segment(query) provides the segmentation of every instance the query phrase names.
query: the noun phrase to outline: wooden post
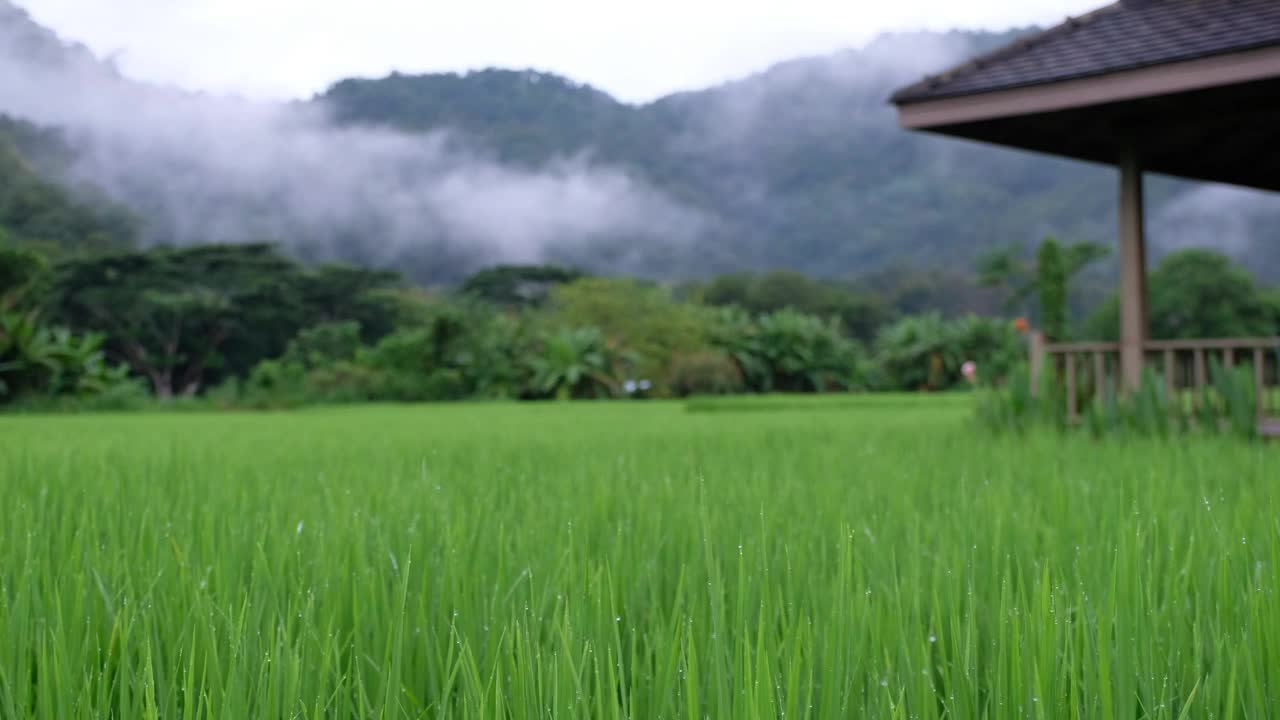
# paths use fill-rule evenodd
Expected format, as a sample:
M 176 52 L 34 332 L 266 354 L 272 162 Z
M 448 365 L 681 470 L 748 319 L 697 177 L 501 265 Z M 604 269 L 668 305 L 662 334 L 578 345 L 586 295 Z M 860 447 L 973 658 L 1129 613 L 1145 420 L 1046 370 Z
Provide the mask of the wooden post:
M 1105 401 L 1105 383 L 1106 381 L 1105 358 L 1101 351 L 1095 351 L 1093 355 L 1094 361 L 1095 387 L 1096 400 L 1101 406 Z
M 1029 334 L 1030 376 L 1030 391 L 1033 398 L 1038 397 L 1046 354 L 1044 334 L 1038 330 L 1032 330 Z
M 1205 350 L 1201 348 L 1197 348 L 1194 352 L 1194 358 L 1195 392 L 1194 403 L 1197 408 L 1202 406 L 1205 399 L 1206 399 L 1204 390 L 1208 383 L 1206 365 Z
M 1265 385 L 1265 356 L 1262 348 L 1254 348 L 1253 355 L 1256 411 L 1258 419 L 1260 423 L 1266 417 L 1267 407 Z
M 1120 270 L 1121 322 L 1121 374 L 1124 392 L 1132 392 L 1140 388 L 1144 361 L 1144 346 L 1147 339 L 1147 309 L 1143 179 L 1143 173 L 1136 147 L 1132 144 L 1125 148 L 1120 159 L 1121 188 L 1120 194 Z

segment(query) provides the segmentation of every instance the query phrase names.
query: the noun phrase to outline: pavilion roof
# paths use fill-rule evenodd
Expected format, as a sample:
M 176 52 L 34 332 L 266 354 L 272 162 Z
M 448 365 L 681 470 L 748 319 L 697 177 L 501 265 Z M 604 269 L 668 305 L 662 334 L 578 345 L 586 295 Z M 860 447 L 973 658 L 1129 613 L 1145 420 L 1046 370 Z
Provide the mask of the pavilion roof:
M 1030 36 L 898 91 L 892 98 L 898 105 L 1053 83 L 1280 45 L 1280 0 L 1123 0 Z

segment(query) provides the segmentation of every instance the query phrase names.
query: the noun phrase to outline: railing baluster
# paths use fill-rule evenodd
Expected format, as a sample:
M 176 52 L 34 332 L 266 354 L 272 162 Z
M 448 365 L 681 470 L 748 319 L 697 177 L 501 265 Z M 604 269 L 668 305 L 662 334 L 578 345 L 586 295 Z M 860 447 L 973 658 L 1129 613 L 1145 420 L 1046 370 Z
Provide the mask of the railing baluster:
M 1077 421 L 1077 414 L 1076 380 L 1075 363 L 1075 354 L 1068 352 L 1065 357 L 1066 375 L 1067 408 L 1068 420 L 1071 424 Z
M 1041 384 L 1041 379 L 1045 363 L 1045 339 L 1042 331 L 1032 330 L 1030 336 L 1029 343 L 1030 365 L 1030 391 L 1033 398 L 1038 397 Z
M 1095 351 L 1093 355 L 1094 359 L 1095 387 L 1096 399 L 1100 405 L 1105 402 L 1105 357 L 1101 351 Z
M 1260 348 L 1254 348 L 1253 355 L 1256 413 L 1260 422 L 1266 415 L 1267 407 L 1267 398 L 1265 384 L 1265 358 L 1264 351 Z
M 1204 388 L 1207 384 L 1207 380 L 1205 351 L 1202 347 L 1194 350 L 1195 395 L 1193 399 L 1195 407 L 1199 408 L 1202 404 Z
M 1170 411 L 1182 416 L 1218 406 L 1222 400 L 1213 396 L 1209 368 L 1210 362 L 1220 357 L 1223 370 L 1234 371 L 1252 362 L 1258 416 L 1263 421 L 1279 412 L 1280 382 L 1280 337 L 1153 340 L 1144 344 L 1144 360 L 1155 360 L 1156 366 L 1162 362 L 1154 356 L 1162 356 L 1165 389 L 1168 395 Z M 1118 343 L 1079 342 L 1075 343 L 1044 343 L 1040 347 L 1039 375 L 1052 371 L 1060 380 L 1065 375 L 1067 415 L 1070 422 L 1077 423 L 1091 402 L 1106 402 L 1110 380 L 1111 360 L 1121 349 Z M 1090 376 L 1095 378 L 1096 386 L 1092 390 L 1082 385 Z M 1085 397 L 1085 408 L 1081 407 L 1081 390 L 1094 398 Z

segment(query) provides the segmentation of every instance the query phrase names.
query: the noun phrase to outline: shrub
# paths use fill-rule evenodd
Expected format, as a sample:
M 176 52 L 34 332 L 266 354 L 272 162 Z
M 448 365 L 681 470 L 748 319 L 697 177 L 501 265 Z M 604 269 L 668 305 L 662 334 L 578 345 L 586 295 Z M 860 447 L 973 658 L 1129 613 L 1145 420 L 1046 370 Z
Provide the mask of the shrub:
M 421 375 L 425 376 L 430 370 L 438 351 L 436 339 L 430 329 L 421 327 L 396 331 L 384 338 L 373 348 L 362 356 L 360 361 L 375 370 L 387 374 L 408 376 Z
M 378 392 L 382 376 L 370 367 L 356 362 L 339 362 L 312 370 L 306 376 L 304 387 L 305 398 L 311 402 L 334 403 L 360 403 L 378 399 Z
M 412 403 L 417 402 L 434 402 L 459 400 L 466 397 L 465 385 L 459 371 L 450 369 L 444 369 L 425 373 L 388 372 L 375 375 L 370 399 L 379 401 Z
M 307 389 L 307 368 L 298 362 L 279 359 L 277 360 L 264 360 L 256 365 L 238 389 L 237 395 L 240 402 L 251 407 L 291 407 L 313 401 Z M 218 388 L 215 393 L 220 397 L 226 397 L 231 391 L 227 388 Z
M 455 369 L 442 369 L 434 372 L 427 376 L 425 386 L 428 401 L 456 401 L 464 399 L 468 396 L 466 383 L 461 372 Z
M 1026 345 L 1011 323 L 999 318 L 986 318 L 975 316 L 967 316 L 951 321 L 949 325 L 949 341 L 955 344 L 957 354 L 961 359 L 961 363 L 972 360 L 977 364 L 980 382 L 988 384 L 1000 384 L 1006 381 L 1013 369 L 1026 359 Z M 948 377 L 952 385 L 962 380 L 959 376 Z
M 301 330 L 289 343 L 284 358 L 299 362 L 312 369 L 332 364 L 336 362 L 353 360 L 362 346 L 362 332 L 361 323 L 354 321 L 327 323 Z
M 123 378 L 92 394 L 69 395 L 26 394 L 16 398 L 13 403 L 6 408 L 21 412 L 67 412 L 71 413 L 88 412 L 129 412 L 143 410 L 154 405 L 155 401 L 144 382 L 131 378 Z

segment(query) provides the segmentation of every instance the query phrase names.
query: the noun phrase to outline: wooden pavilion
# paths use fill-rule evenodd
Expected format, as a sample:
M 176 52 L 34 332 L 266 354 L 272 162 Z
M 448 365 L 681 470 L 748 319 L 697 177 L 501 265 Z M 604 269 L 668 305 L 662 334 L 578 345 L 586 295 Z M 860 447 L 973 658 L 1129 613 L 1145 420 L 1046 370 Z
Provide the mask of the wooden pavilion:
M 1168 383 L 1173 383 L 1174 353 L 1193 353 L 1197 381 L 1203 384 L 1205 352 L 1221 352 L 1228 366 L 1241 353 L 1253 363 L 1260 386 L 1267 379 L 1267 354 L 1274 351 L 1277 339 L 1201 341 L 1197 343 L 1151 343 L 1147 331 L 1143 174 L 1148 171 L 1185 178 L 1280 191 L 1280 0 L 1123 0 L 1065 22 L 898 91 L 892 98 L 905 128 L 1113 165 L 1119 167 L 1121 324 L 1118 365 L 1124 388 L 1137 387 L 1149 355 L 1163 352 Z M 1098 353 L 1105 349 L 1049 345 L 1048 351 L 1066 355 L 1068 363 L 1083 351 Z

